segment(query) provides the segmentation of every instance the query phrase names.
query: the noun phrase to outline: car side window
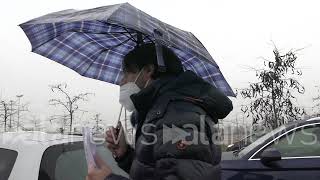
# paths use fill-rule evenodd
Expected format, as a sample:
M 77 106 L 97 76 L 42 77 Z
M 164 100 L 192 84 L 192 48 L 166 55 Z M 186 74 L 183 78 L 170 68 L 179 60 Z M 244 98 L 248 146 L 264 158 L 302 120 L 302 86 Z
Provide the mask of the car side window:
M 10 175 L 16 160 L 18 153 L 15 151 L 7 149 L 0 148 L 0 179 L 8 179 Z
M 56 162 L 55 173 L 55 179 L 58 180 L 62 180 L 81 179 L 85 179 L 87 172 L 86 160 L 84 156 L 84 152 L 83 149 L 78 149 L 80 150 L 75 150 L 62 153 L 58 158 Z
M 49 147 L 45 152 L 42 158 L 40 167 L 39 176 L 38 180 L 66 180 L 81 179 L 85 179 L 87 172 L 87 165 L 84 151 L 82 142 L 76 142 L 78 143 L 73 143 L 57 145 Z M 112 154 L 102 145 L 97 146 L 97 150 L 102 159 L 110 166 L 114 173 L 127 177 L 129 176 L 118 167 L 116 162 L 114 160 Z
M 48 148 L 44 153 L 42 157 L 39 173 L 39 180 L 56 180 L 64 179 L 63 175 L 60 174 L 64 174 L 64 172 L 69 171 L 65 177 L 69 177 L 69 172 L 71 176 L 72 174 L 75 169 L 79 171 L 77 177 L 81 177 L 83 179 L 85 178 L 85 174 L 82 172 L 85 170 L 80 170 L 86 168 L 85 163 L 82 162 L 83 158 L 80 157 L 79 159 L 76 158 L 79 153 L 81 154 L 82 144 L 80 141 L 79 143 L 75 143 L 71 144 L 71 143 L 55 145 Z M 72 165 L 71 163 L 69 162 L 73 160 L 75 160 Z M 66 165 L 62 164 L 64 163 L 68 163 Z M 63 168 L 65 168 L 65 169 L 63 172 Z M 59 174 L 56 173 L 58 172 Z
M 266 147 L 265 149 L 271 148 L 275 148 L 276 149 L 281 153 L 281 157 L 301 157 L 320 156 L 320 127 L 318 126 L 307 126 L 300 128 L 290 132 L 283 136 L 279 139 L 275 140 L 272 144 Z M 258 154 L 256 158 L 260 158 L 260 154 L 259 156 Z
M 85 178 L 87 174 L 87 165 L 85 157 L 85 154 L 83 149 L 78 149 L 80 150 L 75 150 L 66 152 L 60 155 L 56 162 L 55 175 L 55 179 L 58 180 L 62 180 L 85 179 Z M 97 151 L 101 158 L 112 168 L 114 173 L 127 177 L 128 177 L 126 173 L 118 168 L 116 163 L 110 151 L 109 151 L 103 146 L 97 146 Z

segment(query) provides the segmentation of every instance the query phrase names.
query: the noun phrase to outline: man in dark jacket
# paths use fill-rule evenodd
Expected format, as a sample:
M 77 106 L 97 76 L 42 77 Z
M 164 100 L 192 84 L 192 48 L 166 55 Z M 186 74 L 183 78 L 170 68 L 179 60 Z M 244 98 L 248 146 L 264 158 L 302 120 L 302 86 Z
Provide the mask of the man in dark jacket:
M 119 134 L 120 141 L 116 143 L 113 135 L 113 131 L 107 131 L 107 137 L 108 147 L 114 154 L 119 166 L 124 170 L 130 174 L 130 179 L 137 180 L 201 180 L 208 179 L 212 180 L 219 179 L 219 165 L 221 158 L 221 152 L 216 139 L 214 125 L 221 119 L 227 116 L 232 109 L 232 103 L 224 94 L 191 71 L 183 71 L 181 63 L 177 56 L 168 48 L 163 47 L 163 58 L 165 62 L 166 70 L 165 72 L 158 71 L 157 58 L 154 44 L 144 44 L 130 52 L 124 59 L 123 66 L 124 75 L 120 85 L 120 103 L 127 109 L 133 111 L 131 122 L 136 129 L 135 143 L 134 147 L 127 145 L 123 134 Z

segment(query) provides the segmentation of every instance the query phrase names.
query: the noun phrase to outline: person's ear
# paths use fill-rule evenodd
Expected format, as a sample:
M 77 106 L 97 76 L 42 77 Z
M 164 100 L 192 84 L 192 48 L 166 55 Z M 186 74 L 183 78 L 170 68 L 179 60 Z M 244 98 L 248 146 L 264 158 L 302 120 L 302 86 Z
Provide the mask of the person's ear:
M 148 79 L 152 79 L 152 75 L 154 74 L 155 70 L 155 66 L 150 64 L 151 65 L 147 65 L 145 69 L 146 76 Z

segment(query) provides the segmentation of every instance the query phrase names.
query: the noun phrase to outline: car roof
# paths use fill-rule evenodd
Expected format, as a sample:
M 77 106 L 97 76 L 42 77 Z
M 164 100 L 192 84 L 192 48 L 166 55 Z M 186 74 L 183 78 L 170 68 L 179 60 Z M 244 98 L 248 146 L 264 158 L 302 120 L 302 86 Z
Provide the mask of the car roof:
M 0 139 L 3 138 L 8 138 L 13 139 L 17 137 L 20 137 L 22 140 L 27 141 L 36 141 L 40 142 L 53 141 L 58 141 L 64 139 L 77 139 L 82 138 L 82 136 L 76 135 L 68 135 L 56 133 L 49 133 L 38 131 L 30 131 L 24 132 L 26 131 L 21 131 L 19 132 L 10 132 L 0 133 Z
M 320 117 L 313 117 L 315 118 L 311 118 L 304 121 L 310 122 L 313 121 L 320 121 Z
M 286 129 L 287 130 L 291 130 L 289 129 L 293 128 L 304 125 L 309 124 L 315 123 L 319 123 L 320 121 L 320 117 L 315 117 L 313 118 L 309 118 L 304 120 L 296 121 L 291 122 L 285 125 Z
M 10 132 L 0 133 L 0 148 L 16 149 L 20 149 L 26 147 L 32 147 L 37 148 L 42 147 L 41 149 L 57 144 L 70 143 L 75 142 L 82 141 L 83 137 L 82 136 L 68 135 L 64 135 L 56 133 L 52 134 L 38 131 L 34 131 L 28 132 L 20 131 L 22 132 Z

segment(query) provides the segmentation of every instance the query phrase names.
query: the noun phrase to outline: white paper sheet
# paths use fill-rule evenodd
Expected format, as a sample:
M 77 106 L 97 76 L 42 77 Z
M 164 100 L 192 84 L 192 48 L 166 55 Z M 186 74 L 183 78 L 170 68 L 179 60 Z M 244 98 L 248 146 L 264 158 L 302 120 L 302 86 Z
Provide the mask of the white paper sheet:
M 91 130 L 89 127 L 82 127 L 83 133 L 84 142 L 83 140 L 84 145 L 84 149 L 87 162 L 88 167 L 97 167 L 95 160 L 96 152 L 96 146 L 93 141 Z

